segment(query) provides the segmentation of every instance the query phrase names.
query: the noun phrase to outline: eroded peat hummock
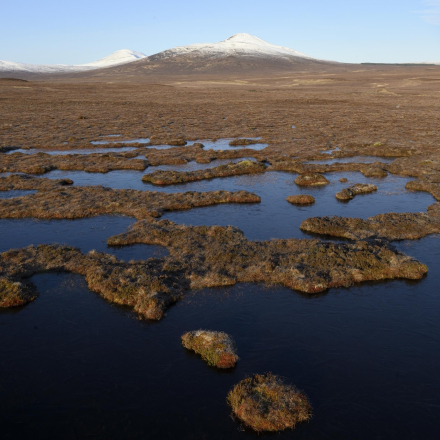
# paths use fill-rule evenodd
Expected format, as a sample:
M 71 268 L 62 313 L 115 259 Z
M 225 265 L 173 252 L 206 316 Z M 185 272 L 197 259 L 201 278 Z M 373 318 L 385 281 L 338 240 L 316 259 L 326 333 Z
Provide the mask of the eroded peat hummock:
M 77 249 L 70 247 L 42 245 L 4 252 L 0 256 L 2 282 L 4 286 L 14 285 L 15 303 L 5 287 L 1 292 L 5 307 L 22 303 L 33 298 L 25 293 L 30 289 L 24 280 L 35 274 L 50 271 L 65 271 L 85 275 L 88 287 L 111 302 L 132 306 L 141 316 L 150 319 L 160 319 L 168 306 L 178 300 L 186 289 L 195 289 L 233 285 L 238 282 L 261 282 L 271 285 L 279 284 L 306 293 L 317 293 L 336 287 L 348 287 L 357 282 L 400 278 L 420 280 L 427 271 L 426 266 L 381 242 L 357 242 L 353 244 L 320 242 L 316 240 L 274 240 L 263 242 L 249 242 L 241 231 L 231 227 L 186 227 L 167 221 L 144 220 L 137 223 L 126 233 L 108 239 L 110 245 L 154 244 L 169 247 L 170 255 L 162 259 L 125 263 L 108 254 L 93 251 L 85 255 Z

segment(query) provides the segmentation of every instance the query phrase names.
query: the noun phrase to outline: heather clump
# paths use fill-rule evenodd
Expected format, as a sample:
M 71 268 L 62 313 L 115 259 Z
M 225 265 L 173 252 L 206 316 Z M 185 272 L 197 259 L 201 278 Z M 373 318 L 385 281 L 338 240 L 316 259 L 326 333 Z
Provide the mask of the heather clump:
M 281 378 L 271 373 L 267 373 L 262 375 L 256 374 L 241 381 L 230 391 L 227 397 L 227 402 L 231 407 L 234 415 L 247 426 L 258 432 L 269 431 L 280 431 L 294 428 L 300 422 L 308 421 L 312 416 L 312 408 L 306 396 L 291 385 L 285 384 Z
M 309 205 L 315 203 L 315 199 L 313 196 L 309 195 L 293 195 L 287 197 L 286 200 L 288 202 L 295 205 Z
M 0 308 L 5 308 L 23 305 L 33 300 L 37 296 L 35 290 L 30 286 L 22 283 L 18 281 L 14 281 L 5 277 L 0 277 Z
M 193 351 L 201 356 L 202 358 L 208 365 L 223 369 L 227 368 L 231 368 L 235 366 L 238 358 L 232 337 L 222 332 L 203 330 L 198 330 L 185 333 L 181 338 L 182 340 L 182 345 L 186 348 Z
M 357 195 L 362 194 L 366 194 L 371 193 L 377 191 L 377 186 L 370 184 L 361 184 L 357 183 L 350 187 L 344 189 L 336 194 L 336 198 L 341 201 L 348 201 L 353 199 Z
M 330 183 L 326 177 L 320 174 L 316 173 L 311 173 L 313 174 L 301 174 L 295 179 L 295 183 L 300 186 L 322 186 L 326 185 Z

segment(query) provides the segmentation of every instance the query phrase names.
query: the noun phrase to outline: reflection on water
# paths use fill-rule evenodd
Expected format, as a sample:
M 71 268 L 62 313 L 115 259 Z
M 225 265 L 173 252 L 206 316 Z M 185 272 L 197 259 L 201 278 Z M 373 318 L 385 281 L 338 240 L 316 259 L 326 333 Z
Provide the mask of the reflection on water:
M 163 321 L 154 324 L 137 320 L 130 310 L 110 304 L 88 290 L 82 276 L 66 274 L 44 274 L 32 277 L 41 295 L 37 300 L 23 308 L 0 312 L 2 355 L 0 382 L 0 419 L 4 438 L 44 438 L 48 435 L 70 439 L 90 437 L 101 439 L 141 438 L 156 439 L 256 439 L 252 432 L 240 430 L 226 403 L 226 395 L 233 385 L 250 374 L 271 371 L 284 377 L 306 392 L 313 406 L 313 417 L 310 422 L 276 436 L 280 439 L 314 439 L 370 440 L 378 437 L 390 440 L 437 439 L 440 386 L 440 322 L 439 271 L 434 270 L 420 282 L 371 283 L 314 296 L 302 295 L 285 288 L 246 284 L 227 288 L 194 292 L 169 310 Z M 216 371 L 180 345 L 180 337 L 184 332 L 200 328 L 226 331 L 235 337 L 240 359 L 234 371 Z M 434 268 L 440 256 L 439 238 L 431 237 L 411 244 L 404 250 Z

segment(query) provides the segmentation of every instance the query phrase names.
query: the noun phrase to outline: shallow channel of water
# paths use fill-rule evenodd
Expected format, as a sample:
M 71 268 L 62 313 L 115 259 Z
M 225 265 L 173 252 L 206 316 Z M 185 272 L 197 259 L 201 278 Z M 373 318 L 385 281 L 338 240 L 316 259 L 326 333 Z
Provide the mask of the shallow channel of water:
M 168 255 L 168 250 L 162 246 L 146 245 L 136 245 L 124 247 L 108 247 L 106 241 L 108 237 L 126 231 L 136 220 L 130 217 L 118 216 L 101 216 L 89 218 L 70 220 L 53 220 L 21 219 L 0 219 L 0 253 L 13 248 L 22 248 L 30 245 L 49 244 L 62 244 L 77 247 L 84 253 L 94 250 L 111 254 L 124 261 L 147 259 L 151 257 L 160 257 Z
M 203 150 L 224 150 L 245 149 L 262 150 L 268 146 L 268 144 L 260 143 L 250 145 L 233 147 L 229 145 L 230 140 L 231 141 L 235 139 L 231 138 L 226 138 L 224 139 L 219 139 L 215 141 L 209 140 L 198 140 L 189 142 L 187 146 L 197 143 L 202 143 L 204 146 Z M 260 138 L 248 138 L 247 139 L 257 140 Z
M 353 156 L 355 157 L 336 158 L 325 160 L 312 160 L 305 163 L 312 164 L 326 164 L 328 165 L 336 163 L 373 163 L 378 162 L 385 163 L 389 163 L 393 162 L 396 158 L 389 158 L 377 156 Z M 327 152 L 322 152 L 325 153 Z
M 386 178 L 376 179 L 367 178 L 358 172 L 332 173 L 325 174 L 331 183 L 324 187 L 306 188 L 297 186 L 294 182 L 296 174 L 284 172 L 268 172 L 263 174 L 229 177 L 169 186 L 157 186 L 141 182 L 143 172 L 127 171 L 116 171 L 105 174 L 95 173 L 54 171 L 45 176 L 53 178 L 71 178 L 76 185 L 101 185 L 119 189 L 128 188 L 132 189 L 167 192 L 204 191 L 226 190 L 231 191 L 245 190 L 255 193 L 261 197 L 261 204 L 226 204 L 189 210 L 165 213 L 164 217 L 176 222 L 195 225 L 233 225 L 242 229 L 248 238 L 254 240 L 263 240 L 273 238 L 310 237 L 299 230 L 299 224 L 308 217 L 330 215 L 367 218 L 379 214 L 389 212 L 416 212 L 425 211 L 428 206 L 436 201 L 429 193 L 407 191 L 405 187 L 406 182 L 413 179 L 390 175 Z M 336 192 L 356 183 L 375 183 L 379 188 L 376 193 L 356 196 L 351 202 L 339 202 L 335 197 Z M 293 206 L 285 200 L 287 196 L 296 194 L 312 194 L 317 201 L 314 205 L 303 207 Z M 350 180 L 345 183 L 338 182 L 341 177 L 346 177 Z M 162 167 L 150 167 L 146 171 L 152 171 Z M 174 165 L 167 167 L 178 168 Z

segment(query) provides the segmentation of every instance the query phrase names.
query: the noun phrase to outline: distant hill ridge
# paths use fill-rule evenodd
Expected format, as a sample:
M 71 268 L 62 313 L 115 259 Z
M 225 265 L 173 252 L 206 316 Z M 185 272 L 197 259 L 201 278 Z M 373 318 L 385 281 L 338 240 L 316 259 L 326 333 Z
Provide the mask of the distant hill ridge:
M 0 60 L 0 72 L 15 72 L 38 73 L 57 73 L 85 71 L 129 63 L 147 57 L 143 53 L 125 49 L 119 50 L 104 58 L 93 62 L 79 65 L 46 65 L 22 63 Z

